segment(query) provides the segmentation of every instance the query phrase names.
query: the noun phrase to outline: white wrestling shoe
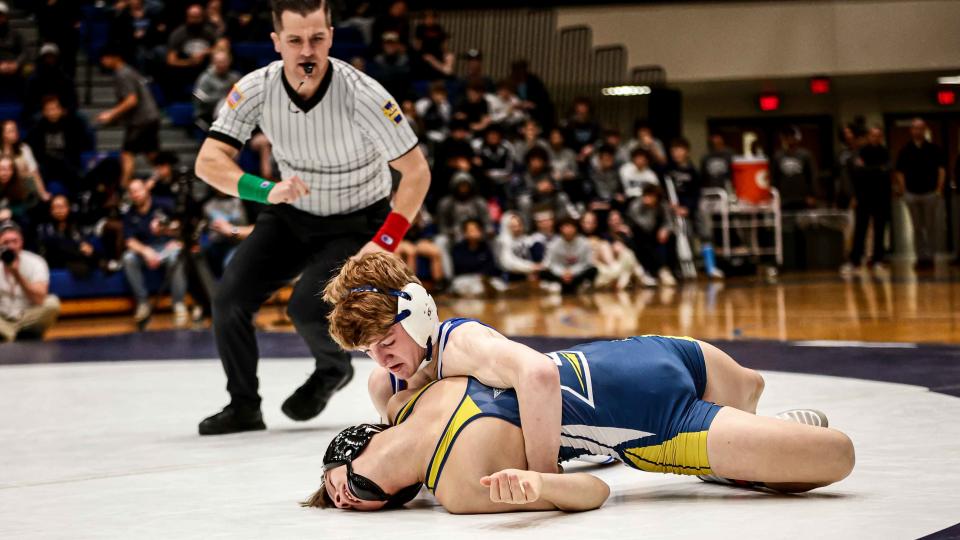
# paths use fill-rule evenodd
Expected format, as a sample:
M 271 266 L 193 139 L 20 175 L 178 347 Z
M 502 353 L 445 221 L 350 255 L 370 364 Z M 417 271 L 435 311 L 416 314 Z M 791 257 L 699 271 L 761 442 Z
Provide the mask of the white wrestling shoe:
M 813 409 L 792 409 L 776 414 L 774 418 L 795 422 L 801 424 L 824 428 L 828 427 L 828 419 L 824 412 Z

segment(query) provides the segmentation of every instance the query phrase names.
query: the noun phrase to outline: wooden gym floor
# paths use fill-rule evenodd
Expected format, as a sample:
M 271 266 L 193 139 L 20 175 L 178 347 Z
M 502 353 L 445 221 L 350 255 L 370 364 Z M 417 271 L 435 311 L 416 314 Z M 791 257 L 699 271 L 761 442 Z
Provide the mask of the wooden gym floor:
M 563 298 L 538 291 L 518 291 L 483 299 L 463 299 L 439 294 L 437 300 L 441 317 L 475 317 L 509 335 L 554 337 L 623 336 L 642 334 L 687 335 L 703 339 L 835 340 L 896 342 L 960 343 L 960 270 L 941 263 L 935 270 L 918 273 L 906 266 L 895 267 L 886 276 L 866 275 L 844 280 L 834 272 L 784 274 L 773 282 L 755 277 L 731 278 L 722 283 L 701 281 L 684 287 L 592 293 Z M 64 318 L 49 334 L 48 339 L 132 333 L 138 331 L 129 314 L 120 316 Z M 258 327 L 267 331 L 294 332 L 280 305 L 264 306 L 257 318 Z M 173 329 L 169 311 L 156 314 L 146 331 Z

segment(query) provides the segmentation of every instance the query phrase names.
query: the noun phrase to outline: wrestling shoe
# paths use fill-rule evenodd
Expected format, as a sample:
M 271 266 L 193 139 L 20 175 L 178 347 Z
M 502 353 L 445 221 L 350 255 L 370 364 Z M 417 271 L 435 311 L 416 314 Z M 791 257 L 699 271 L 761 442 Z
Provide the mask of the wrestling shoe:
M 330 375 L 329 372 L 314 372 L 301 387 L 285 400 L 281 408 L 284 414 L 295 421 L 307 421 L 319 415 L 326 406 L 331 396 L 337 391 L 349 384 L 354 375 L 354 369 L 352 365 L 347 363 L 347 372 L 338 378 Z
M 762 483 L 729 479 L 714 475 L 697 475 L 697 478 L 704 482 L 713 483 L 736 487 L 747 488 L 757 488 L 764 487 Z
M 619 463 L 618 459 L 612 456 L 606 455 L 584 455 L 576 458 L 574 458 L 578 461 L 599 465 L 609 465 Z
M 259 409 L 240 409 L 228 404 L 222 411 L 203 420 L 198 426 L 200 435 L 218 435 L 266 429 Z
M 801 424 L 824 428 L 828 427 L 828 420 L 826 415 L 820 411 L 812 409 L 792 409 L 776 414 L 774 418 L 795 422 Z

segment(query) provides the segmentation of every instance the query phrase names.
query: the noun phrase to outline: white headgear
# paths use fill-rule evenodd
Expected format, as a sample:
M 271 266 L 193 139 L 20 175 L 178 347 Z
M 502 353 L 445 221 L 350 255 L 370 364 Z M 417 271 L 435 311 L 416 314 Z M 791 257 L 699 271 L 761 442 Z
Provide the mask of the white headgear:
M 389 289 L 385 290 L 372 286 L 364 286 L 351 289 L 351 293 L 362 292 L 373 292 L 397 297 L 398 301 L 397 312 L 393 323 L 399 323 L 417 344 L 428 349 L 428 357 L 430 353 L 428 343 L 439 325 L 439 321 L 435 301 L 422 285 L 412 282 L 400 290 Z

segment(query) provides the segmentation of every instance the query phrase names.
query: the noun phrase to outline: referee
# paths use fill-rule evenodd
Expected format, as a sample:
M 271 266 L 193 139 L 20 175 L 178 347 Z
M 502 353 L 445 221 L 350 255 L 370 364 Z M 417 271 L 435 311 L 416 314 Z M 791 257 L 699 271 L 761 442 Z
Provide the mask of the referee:
M 316 371 L 283 404 L 282 411 L 293 420 L 305 421 L 321 413 L 331 395 L 353 377 L 349 356 L 328 336 L 328 307 L 317 294 L 343 261 L 355 254 L 395 250 L 420 207 L 429 186 L 430 172 L 416 137 L 392 96 L 377 82 L 329 54 L 333 38 L 328 0 L 272 0 L 273 44 L 282 59 L 246 75 L 232 88 L 196 159 L 196 174 L 221 192 L 266 204 L 251 235 L 239 245 L 214 298 L 213 321 L 216 342 L 226 375 L 231 404 L 198 425 L 201 436 L 263 429 L 257 376 L 258 348 L 252 321 L 254 313 L 278 289 L 301 275 L 289 301 L 288 314 L 316 360 Z M 241 171 L 234 159 L 257 126 L 269 139 L 283 179 L 274 183 Z M 390 204 L 391 180 L 390 166 L 402 175 L 392 208 Z

